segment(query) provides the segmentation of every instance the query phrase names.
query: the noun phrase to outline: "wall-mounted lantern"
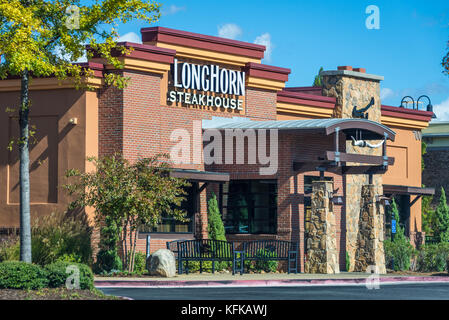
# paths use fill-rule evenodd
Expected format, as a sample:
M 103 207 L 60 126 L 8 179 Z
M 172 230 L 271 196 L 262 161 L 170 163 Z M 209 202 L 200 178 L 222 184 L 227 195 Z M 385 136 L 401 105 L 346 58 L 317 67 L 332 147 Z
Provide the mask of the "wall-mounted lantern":
M 334 192 L 328 191 L 327 198 L 334 204 L 338 205 L 342 205 L 343 203 L 343 198 L 342 196 L 338 196 L 333 193 Z
M 389 207 L 391 203 L 391 199 L 390 198 L 385 196 L 386 195 L 376 195 L 376 202 L 385 206 L 385 207 Z

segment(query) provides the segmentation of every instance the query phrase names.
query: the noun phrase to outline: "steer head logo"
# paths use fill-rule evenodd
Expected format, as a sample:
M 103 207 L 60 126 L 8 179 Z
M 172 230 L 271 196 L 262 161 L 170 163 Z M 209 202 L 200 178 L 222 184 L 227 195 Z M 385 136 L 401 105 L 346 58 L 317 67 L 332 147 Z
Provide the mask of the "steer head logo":
M 353 118 L 357 118 L 368 119 L 368 112 L 367 114 L 368 109 L 374 105 L 375 101 L 374 97 L 372 97 L 369 103 L 366 107 L 363 108 L 358 110 L 357 107 L 358 106 L 354 106 L 352 113 Z

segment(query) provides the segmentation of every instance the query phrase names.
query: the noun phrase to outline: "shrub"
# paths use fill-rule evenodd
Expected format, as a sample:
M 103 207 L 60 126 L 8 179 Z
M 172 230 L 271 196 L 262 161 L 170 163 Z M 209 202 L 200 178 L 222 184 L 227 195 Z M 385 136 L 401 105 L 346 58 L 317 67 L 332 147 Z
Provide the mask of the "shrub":
M 2 241 L 0 244 L 0 262 L 5 261 L 19 261 L 20 257 L 20 244 L 19 239 L 20 238 L 16 237 L 11 239 Z
M 417 260 L 417 267 L 419 271 L 426 272 L 434 272 L 432 271 L 442 272 L 446 270 L 447 268 L 446 262 L 449 257 L 449 243 L 439 243 L 437 244 L 427 244 L 421 247 L 421 250 L 419 250 Z
M 221 215 L 219 209 L 218 202 L 215 194 L 213 192 L 212 195 L 208 202 L 208 231 L 209 239 L 216 240 L 227 241 L 225 234 L 225 230 Z M 216 263 L 216 270 L 222 270 L 227 269 L 231 266 L 230 262 L 223 261 Z
M 37 265 L 23 262 L 15 261 L 8 261 L 0 263 L 0 289 L 40 289 L 46 287 L 48 283 L 47 273 L 44 269 Z
M 200 262 L 198 261 L 190 261 L 188 262 L 189 272 L 193 273 L 201 271 L 200 270 Z M 202 265 L 203 271 L 204 272 L 212 272 L 212 261 L 203 261 Z M 215 264 L 216 268 L 218 265 L 217 261 Z M 185 263 L 183 266 L 184 269 L 185 265 Z
M 208 229 L 209 239 L 216 240 L 226 241 L 225 230 L 221 216 L 219 211 L 217 199 L 215 194 L 212 195 L 208 202 Z
M 258 271 L 272 272 L 276 272 L 279 264 L 280 263 L 276 260 L 257 260 L 255 263 L 255 270 Z M 274 252 L 264 249 L 259 249 L 256 254 L 256 256 L 263 257 L 277 257 L 276 252 Z
M 47 270 L 48 277 L 49 287 L 54 288 L 62 287 L 66 285 L 66 281 L 68 277 L 72 274 L 71 271 L 67 272 L 69 266 L 77 266 L 80 272 L 79 274 L 80 278 L 79 281 L 80 289 L 86 290 L 87 289 L 89 290 L 94 288 L 94 277 L 91 269 L 85 264 L 69 262 L 60 261 L 48 265 L 44 268 Z
M 437 219 L 437 229 L 435 233 L 436 238 L 440 242 L 449 242 L 449 207 L 447 203 L 446 198 L 445 191 L 443 187 L 441 187 L 441 194 L 438 205 L 435 212 Z
M 135 255 L 134 268 L 134 272 L 140 274 L 142 274 L 146 272 L 146 255 L 140 252 L 136 252 Z
M 411 258 L 415 250 L 406 237 L 403 238 L 395 239 L 394 241 L 388 240 L 384 241 L 385 254 L 387 266 L 397 271 L 409 270 L 410 266 Z
M 123 269 L 122 265 L 122 261 L 118 255 L 116 250 L 111 250 L 101 249 L 97 255 L 97 262 L 93 265 L 93 269 L 96 274 L 105 274 L 109 273 L 114 270 L 115 272 L 119 272 Z
M 346 256 L 346 262 L 345 260 L 346 264 L 346 271 L 348 271 L 349 273 L 350 267 L 350 259 L 349 254 L 346 250 L 346 254 L 345 258 Z
M 90 264 L 92 251 L 91 246 L 91 229 L 85 217 L 80 215 L 71 216 L 66 213 L 53 213 L 50 215 L 42 217 L 36 220 L 32 230 L 32 254 L 33 262 L 42 266 L 58 261 L 60 259 L 65 259 L 69 256 L 73 260 L 88 264 Z
M 394 237 L 394 240 L 385 240 L 384 243 L 385 257 L 387 266 L 397 271 L 409 270 L 411 265 L 411 258 L 415 251 L 409 240 L 405 235 L 405 228 L 400 225 L 400 218 L 399 211 L 396 204 L 394 198 L 391 205 L 391 209 L 397 224 L 397 231 Z
M 97 255 L 97 260 L 93 267 L 95 274 L 102 274 L 111 272 L 113 270 L 117 270 L 121 271 L 123 267 L 122 262 L 117 252 L 118 248 L 117 244 L 119 240 L 119 235 L 121 230 L 115 221 L 112 217 L 107 216 L 104 221 L 105 225 L 101 228 L 100 233 L 100 244 L 99 242 L 100 249 Z

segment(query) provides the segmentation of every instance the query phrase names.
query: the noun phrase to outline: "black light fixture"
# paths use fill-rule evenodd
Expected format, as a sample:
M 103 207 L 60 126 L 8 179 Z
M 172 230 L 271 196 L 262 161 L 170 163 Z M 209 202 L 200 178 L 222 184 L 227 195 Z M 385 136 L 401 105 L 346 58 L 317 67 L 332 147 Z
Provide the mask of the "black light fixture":
M 437 118 L 434 112 L 433 111 L 433 104 L 432 106 L 430 98 L 426 95 L 421 95 L 417 100 L 417 107 L 419 104 L 419 102 L 421 98 L 427 98 L 428 102 L 428 104 L 426 108 L 426 109 L 428 112 L 432 112 L 432 117 L 433 119 Z
M 412 103 L 412 109 L 415 109 L 415 102 L 413 98 L 414 97 L 408 96 L 406 96 L 402 98 L 401 103 L 399 107 L 405 108 L 407 108 L 403 106 L 404 102 L 408 104 L 408 103 Z M 405 101 L 408 97 L 411 101 L 412 102 L 408 101 Z
M 385 207 L 389 207 L 391 204 L 391 198 L 388 197 L 384 195 L 376 195 L 376 202 L 385 206 Z
M 437 118 L 434 112 L 433 111 L 433 106 L 430 99 L 427 95 L 421 95 L 416 101 L 410 96 L 406 96 L 402 98 L 401 103 L 399 107 L 406 108 L 406 106 L 404 106 L 404 102 L 406 104 L 412 104 L 412 108 L 410 109 L 419 110 L 419 107 L 420 99 L 425 98 L 428 100 L 428 104 L 426 108 L 426 111 L 432 112 L 432 119 L 433 119 Z M 408 98 L 408 102 L 407 100 Z

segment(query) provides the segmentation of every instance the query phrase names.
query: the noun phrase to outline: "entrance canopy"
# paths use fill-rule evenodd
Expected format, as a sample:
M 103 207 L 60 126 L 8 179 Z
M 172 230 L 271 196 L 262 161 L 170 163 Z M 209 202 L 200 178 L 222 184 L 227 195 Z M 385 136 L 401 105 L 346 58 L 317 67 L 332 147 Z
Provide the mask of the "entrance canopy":
M 230 176 L 228 173 L 212 172 L 196 170 L 186 169 L 174 169 L 170 171 L 170 177 L 177 178 L 181 178 L 189 180 L 195 182 L 199 182 L 224 183 L 230 181 Z
M 382 173 L 386 172 L 388 165 L 394 164 L 394 158 L 387 157 L 386 151 L 386 140 L 395 141 L 395 132 L 386 126 L 380 123 L 365 119 L 339 118 L 304 120 L 253 121 L 243 118 L 235 118 L 231 119 L 225 118 L 214 118 L 211 120 L 203 120 L 202 125 L 203 129 L 216 129 L 220 130 L 231 129 L 240 129 L 245 130 L 252 129 L 256 130 L 263 129 L 275 129 L 286 132 L 299 132 L 309 134 L 315 134 L 327 136 L 334 135 L 334 146 L 333 150 L 323 150 L 315 154 L 307 154 L 303 156 L 297 156 L 293 161 L 293 171 L 316 169 L 320 171 L 325 171 L 342 170 L 343 173 L 360 174 L 369 174 Z M 345 153 L 345 147 L 340 149 L 340 136 L 346 140 L 352 140 L 364 146 L 370 145 L 367 141 L 372 140 L 383 140 L 383 143 L 372 145 L 373 148 L 381 147 L 383 152 L 381 156 L 358 153 Z M 365 166 L 353 165 L 350 163 L 366 164 Z
M 420 195 L 418 196 L 427 195 L 433 195 L 435 194 L 435 190 L 434 188 L 422 187 L 404 186 L 398 185 L 383 185 L 383 188 L 384 194 L 388 194 L 409 195 Z
M 231 119 L 225 118 L 215 118 L 211 120 L 203 120 L 203 129 L 270 129 L 300 131 L 318 133 L 329 135 L 339 131 L 345 133 L 347 140 L 351 140 L 351 136 L 357 137 L 361 137 L 366 140 L 378 140 L 386 138 L 390 140 L 394 141 L 395 137 L 395 132 L 389 128 L 377 122 L 365 119 L 334 118 L 328 119 L 296 120 L 257 121 L 252 121 L 247 119 L 235 118 Z

